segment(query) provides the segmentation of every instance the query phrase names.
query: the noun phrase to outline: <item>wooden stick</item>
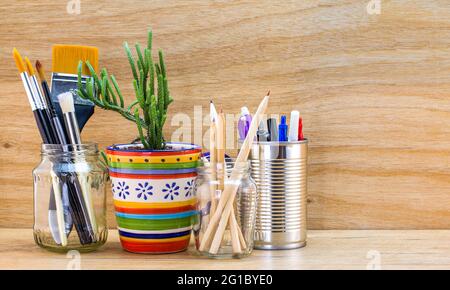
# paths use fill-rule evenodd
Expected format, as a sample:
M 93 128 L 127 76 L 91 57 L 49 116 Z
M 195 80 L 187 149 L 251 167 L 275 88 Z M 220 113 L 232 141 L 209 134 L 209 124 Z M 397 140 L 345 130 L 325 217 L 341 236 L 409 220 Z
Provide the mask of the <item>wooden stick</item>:
M 210 101 L 210 151 L 210 178 L 209 182 L 210 182 L 209 186 L 210 202 L 211 202 L 210 209 L 210 214 L 209 212 L 210 219 L 214 214 L 216 210 L 217 205 L 216 196 L 217 187 L 216 183 L 217 179 L 217 166 L 216 162 L 217 158 L 216 150 L 217 124 L 216 124 L 218 119 L 216 110 L 213 101 Z M 202 238 L 199 248 L 200 251 L 204 251 L 208 247 L 210 243 L 206 243 L 204 238 Z
M 225 157 L 225 137 L 226 133 L 225 128 L 225 117 L 222 109 L 221 109 L 216 122 L 217 126 L 217 160 L 218 170 L 217 174 L 218 178 L 218 190 L 223 193 L 225 186 L 225 177 L 227 174 L 226 170 Z M 229 222 L 229 228 L 231 232 L 231 240 L 233 251 L 233 253 L 241 253 L 242 251 L 240 243 L 238 229 L 238 225 L 233 211 L 233 215 L 230 215 Z
M 226 174 L 225 161 L 225 120 L 224 115 L 222 109 L 220 113 L 217 117 L 217 123 L 216 121 L 217 129 L 217 165 L 219 170 L 218 175 L 218 189 L 222 191 L 224 190 L 224 178 Z
M 216 130 L 217 160 L 217 177 L 218 183 L 217 190 L 221 195 L 225 187 L 225 182 L 227 171 L 225 161 L 225 139 L 226 133 L 225 118 L 222 108 L 219 114 L 213 117 L 217 118 L 216 125 Z M 241 253 L 242 251 L 239 236 L 243 233 L 239 233 L 240 229 L 238 226 L 234 212 L 230 215 L 229 224 L 229 228 L 231 232 L 231 240 L 234 253 Z M 212 110 L 213 114 L 217 112 L 214 107 Z M 214 104 L 211 105 L 214 106 Z
M 211 207 L 210 212 L 211 217 L 214 213 L 216 209 L 216 192 L 217 188 L 216 184 L 217 178 L 216 173 L 217 166 L 216 162 L 217 158 L 216 150 L 216 121 L 214 118 L 211 123 L 210 134 L 210 168 L 211 172 L 210 183 Z
M 236 193 L 239 186 L 239 182 L 242 177 L 241 169 L 239 164 L 246 162 L 260 122 L 263 114 L 265 113 L 268 104 L 270 91 L 260 104 L 256 113 L 253 119 L 247 136 L 243 143 L 242 147 L 236 160 L 235 167 L 232 171 L 229 183 L 226 184 L 225 189 L 219 201 L 219 203 L 206 231 L 203 239 L 202 244 L 209 243 L 212 237 L 213 232 L 218 222 L 219 225 L 215 233 L 210 250 L 210 253 L 215 254 L 217 253 L 230 215 L 233 208 L 233 204 Z
M 233 254 L 234 253 L 238 254 L 242 252 L 241 243 L 239 237 L 239 233 L 240 229 L 238 229 L 238 225 L 234 214 L 234 210 L 233 208 L 232 213 L 229 218 L 229 224 L 231 235 L 231 241 L 233 250 Z

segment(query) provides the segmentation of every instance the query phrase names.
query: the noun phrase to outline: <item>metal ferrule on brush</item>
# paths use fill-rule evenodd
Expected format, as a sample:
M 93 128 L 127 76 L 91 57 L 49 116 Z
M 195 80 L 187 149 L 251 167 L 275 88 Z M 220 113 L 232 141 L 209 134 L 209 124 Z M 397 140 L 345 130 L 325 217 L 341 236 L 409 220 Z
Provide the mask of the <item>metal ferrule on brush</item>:
M 40 108 L 39 106 L 40 109 L 44 108 L 48 108 L 48 107 L 44 98 L 43 94 L 41 90 L 38 82 L 36 76 L 32 75 L 29 79 L 36 94 L 35 94 L 38 99 L 39 104 Z
M 80 132 L 76 118 L 75 112 L 64 112 L 64 117 L 66 128 L 71 145 L 72 144 L 81 144 L 81 141 Z
M 52 98 L 57 102 L 57 96 L 62 93 L 68 92 L 75 89 L 77 85 L 78 81 L 78 75 L 74 74 L 61 73 L 57 73 L 53 72 L 51 80 L 51 86 Z M 92 101 L 83 99 L 76 95 L 74 100 L 76 104 L 93 105 Z M 81 82 L 84 86 L 88 79 L 94 79 L 90 76 L 86 76 L 82 75 L 81 78 Z
M 20 76 L 24 85 L 25 90 L 30 104 L 32 109 L 32 111 L 34 111 L 39 108 L 33 95 L 34 89 L 33 91 L 32 85 L 28 76 L 26 72 L 22 72 L 24 73 L 20 73 Z

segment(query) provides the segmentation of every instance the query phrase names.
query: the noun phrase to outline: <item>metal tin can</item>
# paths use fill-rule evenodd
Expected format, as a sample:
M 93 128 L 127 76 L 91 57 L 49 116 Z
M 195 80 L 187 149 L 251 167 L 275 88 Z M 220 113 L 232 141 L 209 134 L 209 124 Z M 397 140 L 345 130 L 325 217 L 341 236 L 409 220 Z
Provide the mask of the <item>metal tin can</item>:
M 295 142 L 258 142 L 253 145 L 249 158 L 252 166 L 252 176 L 257 185 L 259 196 L 256 219 L 255 240 L 255 248 L 269 250 L 300 248 L 306 246 L 307 232 L 307 169 L 308 139 Z

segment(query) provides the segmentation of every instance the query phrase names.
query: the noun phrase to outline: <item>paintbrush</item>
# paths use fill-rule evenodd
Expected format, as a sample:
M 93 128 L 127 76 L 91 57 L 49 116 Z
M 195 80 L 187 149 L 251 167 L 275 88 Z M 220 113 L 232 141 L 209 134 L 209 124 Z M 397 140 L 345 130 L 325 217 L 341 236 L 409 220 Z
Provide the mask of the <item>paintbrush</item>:
M 50 118 L 53 124 L 58 141 L 59 144 L 67 144 L 67 139 L 62 125 L 60 120 L 57 115 L 56 110 L 53 104 L 49 87 L 45 77 L 45 72 L 43 66 L 38 59 L 35 64 L 36 69 L 40 80 L 43 91 L 43 95 L 49 111 Z
M 49 129 L 49 121 L 44 114 L 42 101 L 40 99 L 37 95 L 36 89 L 25 70 L 25 65 L 21 56 L 15 47 L 13 51 L 13 56 L 24 86 L 32 110 L 35 118 L 36 123 L 40 133 L 43 143 L 50 144 L 53 138 Z M 56 217 L 54 219 L 49 217 L 51 231 L 56 243 L 61 244 L 64 246 L 67 245 L 67 240 L 64 225 L 64 213 L 63 204 L 61 199 L 61 195 L 58 191 L 51 199 L 51 207 L 49 213 Z M 52 169 L 51 174 L 55 190 L 59 189 L 59 186 L 56 181 L 57 177 Z
M 57 133 L 54 125 L 51 119 L 51 114 L 48 108 L 48 104 L 44 98 L 43 94 L 39 85 L 32 65 L 28 57 L 25 57 L 25 62 L 28 74 L 31 84 L 35 97 L 38 101 L 39 105 L 38 110 L 42 111 L 42 113 L 45 119 L 45 126 L 48 130 L 50 135 L 49 136 L 49 144 L 58 144 Z
M 42 105 L 39 99 L 35 94 L 35 90 L 33 89 L 33 85 L 26 71 L 26 67 L 20 54 L 15 47 L 13 50 L 13 56 L 17 67 L 28 98 L 36 123 L 42 139 L 43 143 L 47 144 L 51 144 L 52 140 L 51 133 L 46 125 L 47 121 L 44 113 L 41 109 L 42 109 Z
M 41 105 L 41 109 L 46 119 L 46 125 L 51 135 L 51 144 L 67 144 L 63 129 L 55 112 L 54 108 L 48 95 L 48 91 L 43 87 L 44 94 L 42 92 L 35 75 L 35 72 L 29 59 L 25 56 L 25 62 L 30 79 L 35 93 Z M 63 244 L 65 241 L 60 239 L 59 226 L 58 214 L 56 201 L 60 195 L 64 214 L 64 220 L 63 220 L 65 231 L 65 235 L 68 236 L 72 229 L 73 225 L 70 210 L 70 206 L 68 202 L 68 197 L 67 186 L 58 187 L 53 187 L 50 193 L 49 210 L 48 216 L 50 228 L 55 241 L 59 244 Z M 58 197 L 55 197 L 55 190 Z
M 91 64 L 96 72 L 98 68 L 98 48 L 94 47 L 75 45 L 54 45 L 52 49 L 52 66 L 51 89 L 52 102 L 57 103 L 58 101 L 57 96 L 66 92 L 74 92 L 74 102 L 76 118 L 80 131 L 82 131 L 85 125 L 94 112 L 94 103 L 89 100 L 84 99 L 75 94 L 77 88 L 78 74 L 78 65 L 80 61 L 87 62 Z M 85 64 L 82 71 L 82 83 L 86 85 L 86 80 L 91 78 L 91 73 Z M 62 113 L 60 107 L 55 105 L 56 112 L 62 123 L 63 121 Z
M 72 210 L 73 219 L 82 244 L 93 242 L 96 240 L 96 225 L 92 203 L 87 188 L 87 177 L 83 174 L 79 172 L 80 182 L 76 179 L 71 179 L 71 185 L 75 185 L 69 188 L 69 199 Z M 77 145 L 82 145 L 77 118 L 75 113 L 74 98 L 72 93 L 64 93 L 57 96 L 63 114 L 65 126 L 70 144 L 73 145 L 75 151 L 77 151 Z M 83 157 L 81 152 L 75 162 L 75 167 L 78 161 L 82 161 Z M 80 172 L 83 170 L 78 170 L 76 171 Z M 81 190 L 83 186 L 85 190 Z

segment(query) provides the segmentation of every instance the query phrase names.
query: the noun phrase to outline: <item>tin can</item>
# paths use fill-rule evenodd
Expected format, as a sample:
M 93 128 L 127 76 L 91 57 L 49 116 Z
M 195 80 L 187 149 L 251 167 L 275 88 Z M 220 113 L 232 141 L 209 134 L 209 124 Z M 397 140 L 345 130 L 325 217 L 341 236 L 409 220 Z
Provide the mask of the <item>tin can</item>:
M 258 142 L 253 145 L 249 157 L 252 168 L 252 176 L 257 185 L 259 196 L 257 208 L 255 235 L 255 248 L 269 250 L 300 248 L 306 246 L 307 232 L 307 170 L 308 140 L 292 142 Z

